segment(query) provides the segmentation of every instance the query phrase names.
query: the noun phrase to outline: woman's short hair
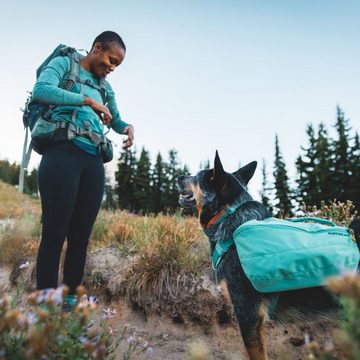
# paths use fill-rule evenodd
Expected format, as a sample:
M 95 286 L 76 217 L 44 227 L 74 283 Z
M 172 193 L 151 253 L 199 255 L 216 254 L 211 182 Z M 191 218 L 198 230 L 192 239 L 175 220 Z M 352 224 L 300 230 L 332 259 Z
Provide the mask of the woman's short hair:
M 119 46 L 124 49 L 125 53 L 126 51 L 126 47 L 121 37 L 116 33 L 112 31 L 105 31 L 96 37 L 92 45 L 91 49 L 93 48 L 96 42 L 102 43 L 101 44 L 104 51 L 108 50 L 110 46 L 110 43 L 114 42 L 118 43 Z

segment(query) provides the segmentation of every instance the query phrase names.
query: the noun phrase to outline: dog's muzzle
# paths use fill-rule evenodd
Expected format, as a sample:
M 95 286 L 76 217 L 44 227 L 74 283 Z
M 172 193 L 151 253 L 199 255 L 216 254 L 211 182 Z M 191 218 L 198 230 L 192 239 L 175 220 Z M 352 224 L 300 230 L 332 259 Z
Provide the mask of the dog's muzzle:
M 196 206 L 196 200 L 192 192 L 190 191 L 182 191 L 179 197 L 179 203 L 182 207 L 187 208 L 191 208 Z
M 192 191 L 187 189 L 186 188 L 186 177 L 184 176 L 180 176 L 177 178 L 178 182 L 178 186 L 180 193 L 179 197 L 179 201 L 178 201 L 181 206 L 185 208 L 191 208 L 195 206 L 196 204 L 196 200 Z

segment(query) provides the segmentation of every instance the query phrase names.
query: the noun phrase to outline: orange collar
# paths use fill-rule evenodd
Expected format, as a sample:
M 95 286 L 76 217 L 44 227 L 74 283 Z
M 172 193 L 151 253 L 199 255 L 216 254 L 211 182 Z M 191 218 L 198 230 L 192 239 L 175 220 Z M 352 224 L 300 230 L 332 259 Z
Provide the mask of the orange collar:
M 206 234 L 207 234 L 210 228 L 214 225 L 218 224 L 224 220 L 227 217 L 232 214 L 243 204 L 249 200 L 244 201 L 239 203 L 235 203 L 234 205 L 225 204 L 215 216 L 211 218 L 207 224 L 203 225 L 202 224 L 203 230 Z

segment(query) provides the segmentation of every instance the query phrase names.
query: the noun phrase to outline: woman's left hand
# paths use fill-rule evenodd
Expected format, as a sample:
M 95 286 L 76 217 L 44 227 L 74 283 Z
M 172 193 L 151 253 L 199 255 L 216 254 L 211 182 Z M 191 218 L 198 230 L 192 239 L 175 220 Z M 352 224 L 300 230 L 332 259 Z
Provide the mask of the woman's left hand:
M 130 148 L 133 144 L 134 138 L 134 127 L 131 125 L 127 125 L 124 129 L 123 134 L 127 135 L 128 136 L 127 139 L 123 141 L 123 148 L 126 149 Z

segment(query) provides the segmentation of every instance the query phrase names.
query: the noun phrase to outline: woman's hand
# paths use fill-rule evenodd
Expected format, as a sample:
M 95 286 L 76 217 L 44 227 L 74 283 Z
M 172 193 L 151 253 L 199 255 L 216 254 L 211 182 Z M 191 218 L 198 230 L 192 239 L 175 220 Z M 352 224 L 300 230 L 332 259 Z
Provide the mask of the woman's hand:
M 123 133 L 128 136 L 126 140 L 123 141 L 123 148 L 126 149 L 132 146 L 133 145 L 134 137 L 134 129 L 132 125 L 127 125 L 124 129 Z
M 112 116 L 108 108 L 102 104 L 101 104 L 92 98 L 84 96 L 84 105 L 90 106 L 98 115 L 100 118 L 103 124 L 105 125 L 109 124 L 112 118 Z

